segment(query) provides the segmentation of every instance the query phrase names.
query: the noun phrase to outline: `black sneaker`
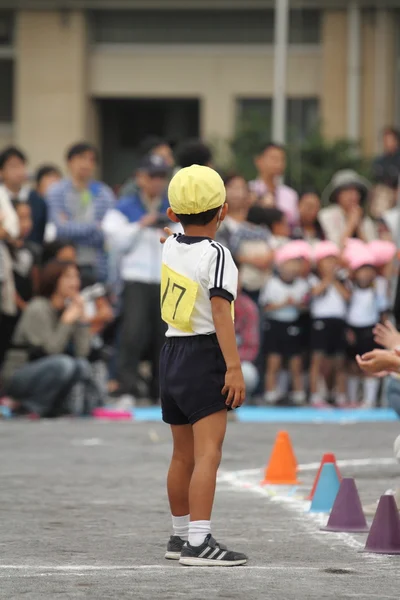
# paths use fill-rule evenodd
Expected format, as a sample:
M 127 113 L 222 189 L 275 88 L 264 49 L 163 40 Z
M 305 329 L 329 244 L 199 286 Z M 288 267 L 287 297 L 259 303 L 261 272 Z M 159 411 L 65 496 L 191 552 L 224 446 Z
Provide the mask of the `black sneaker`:
M 248 560 L 247 556 L 241 553 L 229 551 L 225 545 L 218 543 L 209 533 L 203 544 L 198 547 L 190 546 L 188 542 L 183 546 L 180 558 L 180 564 L 187 566 L 210 566 L 223 567 L 238 566 L 246 564 Z
M 182 549 L 185 543 L 184 540 L 177 536 L 171 536 L 167 546 L 167 550 L 165 554 L 165 559 L 170 560 L 179 560 L 180 558 Z

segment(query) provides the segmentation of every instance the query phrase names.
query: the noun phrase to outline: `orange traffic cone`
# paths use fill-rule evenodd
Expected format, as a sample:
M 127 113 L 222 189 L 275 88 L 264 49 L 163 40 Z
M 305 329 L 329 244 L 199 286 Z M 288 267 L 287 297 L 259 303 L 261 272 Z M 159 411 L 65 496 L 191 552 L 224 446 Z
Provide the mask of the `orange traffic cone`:
M 262 485 L 270 484 L 279 485 L 295 485 L 299 484 L 297 477 L 297 462 L 289 435 L 285 430 L 278 433 L 270 459 L 265 472 L 265 477 Z
M 336 459 L 334 454 L 330 453 L 327 453 L 323 455 L 317 474 L 314 481 L 312 489 L 310 493 L 306 499 L 312 501 L 314 496 L 315 491 L 321 474 L 323 466 L 328 463 L 333 463 L 340 483 L 342 478 L 338 467 L 336 463 Z

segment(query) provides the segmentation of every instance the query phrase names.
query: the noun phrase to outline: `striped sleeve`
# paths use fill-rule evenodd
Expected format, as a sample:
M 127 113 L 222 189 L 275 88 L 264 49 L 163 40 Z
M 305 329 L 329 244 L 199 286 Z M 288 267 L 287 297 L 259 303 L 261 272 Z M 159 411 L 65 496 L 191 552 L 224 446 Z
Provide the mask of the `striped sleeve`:
M 216 242 L 211 242 L 208 254 L 208 286 L 210 297 L 219 296 L 224 298 L 231 302 L 235 300 L 237 295 L 238 277 L 238 271 L 231 254 L 228 249 Z

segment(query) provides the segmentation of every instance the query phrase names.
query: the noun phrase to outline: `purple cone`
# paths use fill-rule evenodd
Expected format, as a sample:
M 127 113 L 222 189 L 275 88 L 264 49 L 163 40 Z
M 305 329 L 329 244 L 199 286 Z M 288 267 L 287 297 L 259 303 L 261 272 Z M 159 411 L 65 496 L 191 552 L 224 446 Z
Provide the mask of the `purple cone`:
M 355 482 L 353 478 L 343 478 L 329 518 L 327 526 L 321 529 L 324 531 L 358 533 L 368 532 L 369 530 L 363 511 Z
M 364 552 L 384 554 L 400 554 L 400 521 L 398 509 L 393 495 L 383 495 L 380 499 L 376 513 L 367 540 Z

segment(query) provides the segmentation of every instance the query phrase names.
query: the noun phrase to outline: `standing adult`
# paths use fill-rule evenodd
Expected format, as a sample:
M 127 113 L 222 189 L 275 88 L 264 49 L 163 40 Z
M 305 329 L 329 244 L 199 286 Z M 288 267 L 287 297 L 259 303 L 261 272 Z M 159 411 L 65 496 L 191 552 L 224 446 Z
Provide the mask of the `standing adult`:
M 388 187 L 395 190 L 398 186 L 400 171 L 400 131 L 393 127 L 386 127 L 383 131 L 383 153 L 377 157 L 375 159 L 372 166 L 372 174 L 374 182 Z
M 106 279 L 107 273 L 107 258 L 105 250 L 105 239 L 101 227 L 101 223 L 107 211 L 113 207 L 115 200 L 112 190 L 105 184 L 94 179 L 95 172 L 98 160 L 98 154 L 96 148 L 87 142 L 72 145 L 67 152 L 67 164 L 69 172 L 69 176 L 49 188 L 47 195 L 49 214 L 49 222 L 52 226 L 49 236 L 58 239 L 71 240 L 77 248 L 79 270 L 93 273 L 102 281 Z
M 327 239 L 342 248 L 348 238 L 357 238 L 367 243 L 378 237 L 377 225 L 365 214 L 365 206 L 370 188 L 370 183 L 363 177 L 351 170 L 341 170 L 336 173 L 322 195 L 322 203 L 330 205 L 320 211 L 319 220 Z
M 38 168 L 35 174 L 35 188 L 30 191 L 28 199 L 31 208 L 32 222 L 32 230 L 28 239 L 33 242 L 42 246 L 44 241 L 45 230 L 47 225 L 48 211 L 46 200 L 46 195 L 50 187 L 61 180 L 62 176 L 60 170 L 54 165 L 46 164 Z
M 281 179 L 284 174 L 286 167 L 286 153 L 283 147 L 274 143 L 268 143 L 255 158 L 255 163 L 258 173 L 258 178 L 249 184 L 251 190 L 255 195 L 257 199 L 257 203 L 265 207 L 274 207 L 278 208 L 286 214 L 290 226 L 292 227 L 296 225 L 298 221 L 298 195 L 295 190 L 281 183 Z
M 118 270 L 123 286 L 121 309 L 121 331 L 118 364 L 119 395 L 128 396 L 127 400 L 133 402 L 138 393 L 138 367 L 146 352 L 150 354 L 153 371 L 150 393 L 152 401 L 158 401 L 158 361 L 165 331 L 160 312 L 161 255 L 160 232 L 170 222 L 165 213 L 169 205 L 166 190 L 171 167 L 158 155 L 150 155 L 143 159 L 136 173 L 137 191 L 132 195 L 121 198 L 115 207 L 106 214 L 102 226 L 107 239 L 114 265 Z
M 19 231 L 18 218 L 13 206 L 13 202 L 20 201 L 27 201 L 30 189 L 28 184 L 27 157 L 19 148 L 13 146 L 9 146 L 0 153 L 0 176 L 1 180 L 0 191 L 0 213 L 1 225 L 7 235 L 13 238 L 17 238 Z
M 175 164 L 175 161 L 172 149 L 167 141 L 157 136 L 152 135 L 145 138 L 140 145 L 139 150 L 140 160 L 149 155 L 153 155 L 161 157 L 170 167 L 172 171 Z M 134 195 L 137 191 L 137 187 L 135 175 L 134 173 L 121 187 L 119 193 L 119 197 L 124 197 Z

